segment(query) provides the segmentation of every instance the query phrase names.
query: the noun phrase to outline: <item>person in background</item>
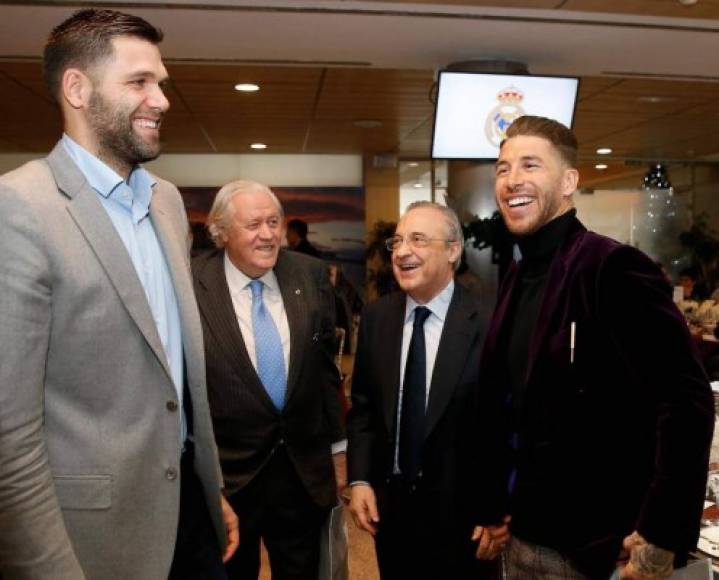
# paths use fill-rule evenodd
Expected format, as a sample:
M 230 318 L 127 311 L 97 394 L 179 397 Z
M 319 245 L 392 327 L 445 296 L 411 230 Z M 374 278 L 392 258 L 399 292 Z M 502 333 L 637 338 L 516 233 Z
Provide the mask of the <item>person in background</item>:
M 0 177 L 0 317 L 2 321 L 0 359 L 0 570 L 7 579 L 156 580 L 160 578 L 226 579 L 221 557 L 229 558 L 238 544 L 237 518 L 219 493 L 221 481 L 206 392 L 201 330 L 189 269 L 187 216 L 176 187 L 150 174 L 140 165 L 160 154 L 160 128 L 169 104 L 163 92 L 168 77 L 158 47 L 163 33 L 141 18 L 110 10 L 89 9 L 77 12 L 53 30 L 46 45 L 43 62 L 45 80 L 62 113 L 65 133 L 49 155 Z
M 194 259 L 192 265 L 205 340 L 208 392 L 228 500 L 240 517 L 241 545 L 227 567 L 230 579 L 255 580 L 259 575 L 261 538 L 267 548 L 273 577 L 283 579 L 308 579 L 318 577 L 320 530 L 346 483 L 344 424 L 338 391 L 340 374 L 334 362 L 335 331 L 333 294 L 328 281 L 326 265 L 315 258 L 280 249 L 283 232 L 283 210 L 272 190 L 254 181 L 234 181 L 220 188 L 208 216 L 208 229 L 218 249 Z
M 479 276 L 473 272 L 469 265 L 467 257 L 466 248 L 462 254 L 460 264 L 455 273 L 455 280 L 460 283 L 474 294 L 475 294 L 479 300 L 482 296 L 482 282 Z
M 288 221 L 286 229 L 286 239 L 290 248 L 295 251 L 319 258 L 321 253 L 311 244 L 307 238 L 308 232 L 308 224 L 304 221 L 300 219 L 293 219 Z
M 678 277 L 678 285 L 682 286 L 684 295 L 684 300 L 700 301 L 705 300 L 708 296 L 703 284 L 701 283 L 698 270 L 695 268 L 689 267 L 681 270 Z
M 343 273 L 340 264 L 339 263 L 328 263 L 328 271 L 330 283 L 334 291 L 336 306 L 336 327 L 345 329 L 345 345 L 344 352 L 351 353 L 350 339 L 353 328 L 353 320 L 361 312 L 363 305 L 362 299 L 352 284 Z
M 483 476 L 509 482 L 511 491 L 506 504 L 512 537 L 506 550 L 508 579 L 608 579 L 624 549 L 628 558 L 621 568 L 621 579 L 664 579 L 685 562 L 688 552 L 696 547 L 705 490 L 708 455 L 714 421 L 712 393 L 687 326 L 672 300 L 671 290 L 658 267 L 639 250 L 586 230 L 576 217 L 572 199 L 578 183 L 576 136 L 561 123 L 541 117 L 523 116 L 510 125 L 496 161 L 496 201 L 508 229 L 516 237 L 521 256 L 504 278 L 482 356 L 478 423 L 495 425 L 495 438 L 481 440 L 481 450 L 504 446 L 506 460 L 487 465 Z
M 471 460 L 474 448 L 484 448 L 484 437 L 473 420 L 481 333 L 477 298 L 453 279 L 463 246 L 462 230 L 453 210 L 430 202 L 411 203 L 386 245 L 391 252 L 394 274 L 402 291 L 386 295 L 367 307 L 362 316 L 352 384 L 352 404 L 348 418 L 348 468 L 351 491 L 350 510 L 357 525 L 373 535 L 382 579 L 478 579 L 490 577 L 492 563 L 479 562 L 474 555 L 495 555 L 507 538 L 501 510 L 494 512 L 493 492 L 483 492 L 482 482 L 490 480 L 473 476 Z M 477 522 L 489 524 L 483 538 L 473 534 Z

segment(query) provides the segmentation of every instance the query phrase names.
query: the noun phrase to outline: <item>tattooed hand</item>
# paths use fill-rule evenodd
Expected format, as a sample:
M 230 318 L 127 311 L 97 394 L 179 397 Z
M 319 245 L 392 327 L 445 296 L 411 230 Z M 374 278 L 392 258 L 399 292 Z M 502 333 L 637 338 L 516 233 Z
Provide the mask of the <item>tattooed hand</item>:
M 673 573 L 674 553 L 648 543 L 638 532 L 634 532 L 625 538 L 623 543 L 624 547 L 630 554 L 629 562 L 620 573 L 620 578 L 628 580 L 659 580 L 667 578 Z

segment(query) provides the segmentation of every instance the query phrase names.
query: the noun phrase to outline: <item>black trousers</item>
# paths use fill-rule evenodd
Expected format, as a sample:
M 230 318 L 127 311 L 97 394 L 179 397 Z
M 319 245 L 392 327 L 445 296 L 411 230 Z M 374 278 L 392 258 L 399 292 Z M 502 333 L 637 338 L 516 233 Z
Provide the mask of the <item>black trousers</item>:
M 262 539 L 268 552 L 273 580 L 313 580 L 317 577 L 319 564 L 319 544 L 321 527 L 329 512 L 318 507 L 306 490 L 288 456 L 284 446 L 279 446 L 269 461 L 245 488 L 227 498 L 240 519 L 240 546 L 233 558 L 226 565 L 229 580 L 257 580 L 260 567 L 260 540 Z
M 405 580 L 410 578 L 414 580 L 493 580 L 497 578 L 498 562 L 477 561 L 473 556 L 477 545 L 470 540 L 471 530 L 448 526 L 445 514 L 441 513 L 440 492 L 425 489 L 421 481 L 412 485 L 406 484 L 399 478 L 394 478 L 390 481 L 380 515 L 380 521 L 375 539 L 375 545 L 380 573 L 382 580 Z
M 194 456 L 191 443 L 188 442 L 181 463 L 181 477 L 180 510 L 176 546 L 171 569 L 168 580 L 227 580 L 227 576 L 223 565 L 219 542 L 207 506 L 201 482 L 195 473 L 193 464 Z

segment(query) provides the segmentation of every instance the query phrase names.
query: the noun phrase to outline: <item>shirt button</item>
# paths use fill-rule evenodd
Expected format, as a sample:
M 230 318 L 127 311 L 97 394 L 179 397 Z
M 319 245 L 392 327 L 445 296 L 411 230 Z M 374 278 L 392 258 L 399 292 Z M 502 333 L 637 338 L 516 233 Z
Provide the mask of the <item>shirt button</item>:
M 166 404 L 166 407 L 168 411 L 173 412 L 177 411 L 178 407 L 178 403 L 172 400 L 168 400 Z
M 170 481 L 174 481 L 177 477 L 177 470 L 174 468 L 168 468 L 166 471 L 166 478 Z

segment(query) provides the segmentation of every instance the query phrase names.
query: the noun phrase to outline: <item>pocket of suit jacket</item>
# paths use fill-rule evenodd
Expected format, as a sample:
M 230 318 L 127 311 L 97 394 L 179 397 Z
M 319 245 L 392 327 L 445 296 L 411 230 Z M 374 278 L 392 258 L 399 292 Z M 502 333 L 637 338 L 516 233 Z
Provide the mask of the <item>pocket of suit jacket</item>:
M 111 475 L 58 475 L 53 477 L 57 498 L 62 509 L 79 510 L 100 510 L 109 509 L 111 505 L 112 479 Z

